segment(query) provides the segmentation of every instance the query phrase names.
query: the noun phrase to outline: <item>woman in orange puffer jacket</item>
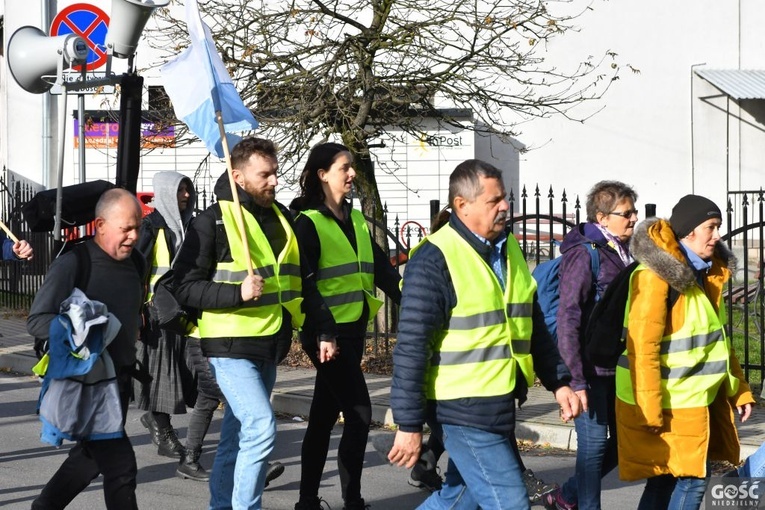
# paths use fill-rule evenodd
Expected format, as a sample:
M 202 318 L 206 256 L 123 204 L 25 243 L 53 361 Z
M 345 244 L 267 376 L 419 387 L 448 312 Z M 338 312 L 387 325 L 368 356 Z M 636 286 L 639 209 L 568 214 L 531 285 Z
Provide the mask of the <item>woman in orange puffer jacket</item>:
M 709 460 L 723 460 L 739 463 L 740 448 L 734 420 L 734 409 L 744 421 L 750 416 L 754 400 L 723 327 L 726 316 L 722 294 L 736 260 L 720 240 L 721 213 L 715 204 L 704 197 L 688 194 L 674 207 L 670 221 L 653 219 L 639 224 L 631 244 L 632 254 L 641 264 L 632 275 L 627 320 L 627 348 L 617 366 L 617 430 L 620 477 L 624 480 L 648 479 L 638 509 L 699 509 L 704 493 Z M 670 286 L 681 294 L 668 312 Z

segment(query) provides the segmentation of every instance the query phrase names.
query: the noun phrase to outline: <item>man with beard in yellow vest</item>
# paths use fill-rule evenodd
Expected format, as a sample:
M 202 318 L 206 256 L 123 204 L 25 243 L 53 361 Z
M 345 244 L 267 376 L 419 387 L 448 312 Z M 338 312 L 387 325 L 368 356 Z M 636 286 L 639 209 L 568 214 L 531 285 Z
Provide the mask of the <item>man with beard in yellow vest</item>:
M 450 176 L 449 193 L 450 216 L 448 223 L 411 251 L 404 276 L 399 332 L 394 352 L 391 400 L 394 421 L 399 428 L 388 460 L 411 469 L 420 456 L 423 423 L 438 423 L 449 459 L 443 487 L 418 507 L 424 509 L 456 508 L 494 510 L 529 508 L 529 499 L 509 437 L 515 426 L 515 401 L 523 402 L 536 373 L 561 406 L 561 417 L 565 422 L 579 414 L 579 399 L 567 384 L 571 377 L 544 325 L 544 318 L 536 299 L 536 286 L 515 238 L 507 233 L 505 225 L 508 207 L 500 170 L 484 161 L 468 160 L 458 165 Z
M 274 446 L 276 424 L 269 398 L 276 378 L 276 366 L 288 353 L 293 328 L 302 325 L 300 267 L 298 246 L 286 209 L 275 201 L 278 164 L 274 142 L 254 137 L 241 140 L 231 152 L 232 175 L 236 185 L 247 242 L 243 242 L 236 219 L 238 213 L 227 175 L 222 175 L 214 188 L 218 201 L 198 216 L 191 225 L 174 266 L 177 300 L 182 304 L 200 310 L 198 326 L 203 354 L 207 356 L 217 382 L 226 400 L 220 440 L 210 477 L 210 508 L 260 509 L 268 458 Z M 248 256 L 255 274 L 248 274 Z

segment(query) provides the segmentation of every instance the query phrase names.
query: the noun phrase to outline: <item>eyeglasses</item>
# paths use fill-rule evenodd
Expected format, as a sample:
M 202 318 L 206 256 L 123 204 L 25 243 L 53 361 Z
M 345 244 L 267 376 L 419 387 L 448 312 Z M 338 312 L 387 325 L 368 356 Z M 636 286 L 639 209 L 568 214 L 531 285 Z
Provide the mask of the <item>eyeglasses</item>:
M 630 219 L 633 215 L 637 216 L 639 211 L 635 209 L 620 212 L 616 211 L 607 213 L 610 215 L 615 215 L 620 216 L 626 219 Z

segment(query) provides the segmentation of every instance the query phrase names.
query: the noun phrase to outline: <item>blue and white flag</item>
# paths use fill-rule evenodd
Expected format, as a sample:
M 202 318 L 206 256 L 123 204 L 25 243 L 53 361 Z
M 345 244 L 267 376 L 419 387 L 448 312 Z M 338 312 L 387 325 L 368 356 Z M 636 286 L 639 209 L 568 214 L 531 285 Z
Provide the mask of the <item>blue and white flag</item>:
M 160 68 L 161 77 L 165 90 L 173 105 L 176 116 L 188 126 L 189 130 L 204 142 L 210 152 L 221 158 L 224 157 L 220 133 L 215 114 L 220 110 L 226 133 L 254 129 L 258 127 L 258 123 L 248 108 L 244 105 L 216 48 L 209 29 L 201 18 L 196 0 L 186 0 L 186 21 L 192 44 L 177 57 Z

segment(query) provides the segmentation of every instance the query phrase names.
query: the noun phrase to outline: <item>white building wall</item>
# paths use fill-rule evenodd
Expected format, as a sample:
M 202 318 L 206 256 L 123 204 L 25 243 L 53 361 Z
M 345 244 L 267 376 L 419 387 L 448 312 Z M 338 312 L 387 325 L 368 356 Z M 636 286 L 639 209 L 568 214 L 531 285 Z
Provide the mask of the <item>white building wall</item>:
M 617 2 L 594 2 L 594 10 L 581 17 L 580 33 L 569 33 L 550 46 L 551 56 L 564 66 L 567 59 L 613 50 L 620 64 L 631 64 L 639 73 L 624 69 L 603 100 L 574 109 L 573 115 L 582 118 L 602 108 L 598 113 L 583 123 L 571 122 L 561 117 L 533 121 L 521 127 L 520 140 L 532 150 L 521 156 L 521 182 L 551 182 L 572 192 L 584 195 L 591 185 L 602 179 L 618 179 L 633 185 L 639 194 L 639 204 L 656 203 L 658 216 L 668 216 L 677 199 L 692 191 L 709 196 L 722 206 L 725 202 L 725 114 L 699 101 L 698 96 L 719 92 L 698 78 L 694 79 L 694 100 L 691 99 L 691 66 L 703 63 L 705 68 L 719 69 L 756 68 L 765 69 L 764 33 L 759 27 L 765 16 L 765 3 L 754 0 L 719 2 L 707 0 L 665 2 L 660 0 L 624 0 Z M 762 125 L 743 136 L 747 146 L 739 150 L 738 144 L 742 127 L 731 118 L 731 173 L 738 172 L 740 156 L 742 168 L 761 165 L 765 138 L 755 136 Z M 694 110 L 695 186 L 691 177 L 691 103 Z M 762 182 L 762 173 L 748 172 L 749 178 Z M 742 187 L 756 184 L 742 180 Z

